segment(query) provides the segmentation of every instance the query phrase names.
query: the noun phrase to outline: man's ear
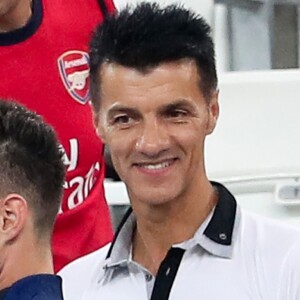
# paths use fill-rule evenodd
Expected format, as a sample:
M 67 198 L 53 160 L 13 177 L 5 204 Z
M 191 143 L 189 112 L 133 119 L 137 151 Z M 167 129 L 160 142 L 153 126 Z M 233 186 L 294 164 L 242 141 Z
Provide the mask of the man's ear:
M 18 236 L 25 226 L 26 222 L 29 212 L 27 201 L 21 196 L 17 194 L 9 194 L 4 198 L 0 200 L 0 233 L 5 243 L 13 240 L 18 237 Z
M 98 137 L 101 139 L 104 144 L 105 144 L 105 133 L 103 129 L 103 127 L 99 119 L 99 112 L 94 112 L 96 111 L 92 110 L 92 114 L 94 127 Z
M 214 130 L 215 126 L 216 126 L 219 115 L 219 104 L 218 102 L 219 92 L 218 90 L 213 92 L 212 96 L 208 105 L 208 114 L 207 130 L 207 134 L 211 134 Z

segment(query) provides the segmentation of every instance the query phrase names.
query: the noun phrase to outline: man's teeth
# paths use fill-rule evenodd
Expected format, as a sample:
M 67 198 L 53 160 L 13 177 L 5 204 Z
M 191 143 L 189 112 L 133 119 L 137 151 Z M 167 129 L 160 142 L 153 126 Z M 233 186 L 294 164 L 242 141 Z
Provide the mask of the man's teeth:
M 163 163 L 155 164 L 143 164 L 142 166 L 147 169 L 151 170 L 160 169 L 168 167 L 171 163 L 172 162 L 161 162 Z

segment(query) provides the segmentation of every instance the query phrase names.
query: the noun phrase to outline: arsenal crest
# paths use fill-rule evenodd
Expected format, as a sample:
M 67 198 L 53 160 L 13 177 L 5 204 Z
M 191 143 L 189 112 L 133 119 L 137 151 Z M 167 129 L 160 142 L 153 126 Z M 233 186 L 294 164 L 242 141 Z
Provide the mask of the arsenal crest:
M 89 57 L 87 53 L 82 51 L 74 50 L 63 53 L 58 59 L 58 66 L 62 81 L 65 87 L 73 99 L 82 104 L 86 104 L 90 98 L 89 91 Z

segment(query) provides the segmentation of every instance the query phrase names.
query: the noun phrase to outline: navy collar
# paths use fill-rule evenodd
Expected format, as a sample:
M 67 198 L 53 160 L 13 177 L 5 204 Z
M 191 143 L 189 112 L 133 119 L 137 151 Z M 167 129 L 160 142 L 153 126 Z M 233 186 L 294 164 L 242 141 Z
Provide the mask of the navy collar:
M 0 294 L 3 300 L 14 300 L 18 299 L 27 300 L 37 299 L 42 300 L 63 300 L 62 289 L 62 281 L 60 277 L 55 275 L 49 274 L 40 274 L 36 275 L 32 275 L 19 280 L 7 289 L 3 290 Z
M 0 291 L 0 300 L 5 300 L 5 296 L 8 290 L 8 288 L 6 288 Z

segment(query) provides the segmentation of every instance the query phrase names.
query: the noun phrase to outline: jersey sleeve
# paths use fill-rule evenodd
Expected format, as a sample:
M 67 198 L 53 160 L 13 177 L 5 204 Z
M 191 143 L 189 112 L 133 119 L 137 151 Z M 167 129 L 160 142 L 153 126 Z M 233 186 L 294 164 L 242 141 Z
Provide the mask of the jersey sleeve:
M 113 0 L 104 0 L 107 6 L 109 14 L 110 13 L 111 13 L 115 11 L 116 9 L 116 8 L 115 4 Z

